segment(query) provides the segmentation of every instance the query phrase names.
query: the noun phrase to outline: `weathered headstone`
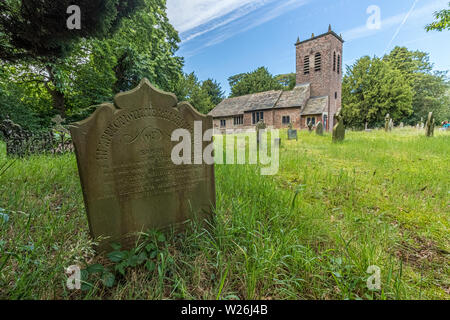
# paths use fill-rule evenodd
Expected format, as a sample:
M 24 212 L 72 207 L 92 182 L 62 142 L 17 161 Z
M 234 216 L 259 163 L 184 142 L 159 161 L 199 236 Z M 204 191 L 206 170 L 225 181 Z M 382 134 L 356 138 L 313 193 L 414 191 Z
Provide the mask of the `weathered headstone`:
M 266 125 L 263 120 L 260 120 L 256 125 L 257 144 L 259 145 L 261 138 L 262 131 L 261 133 L 261 131 L 266 129 Z
M 392 131 L 394 127 L 394 123 L 392 117 L 389 122 L 389 131 Z
M 335 116 L 335 118 L 337 122 L 333 129 L 333 142 L 337 142 L 342 141 L 345 139 L 345 127 L 343 121 L 343 115 L 342 117 L 340 110 Z
M 201 221 L 211 217 L 215 203 L 214 165 L 204 163 L 197 155 L 211 146 L 211 142 L 202 141 L 211 139 L 205 133 L 206 129 L 212 136 L 213 118 L 199 114 L 190 104 L 184 102 L 178 103 L 175 95 L 161 91 L 153 87 L 145 78 L 136 89 L 115 95 L 114 104 L 108 103 L 100 105 L 92 116 L 83 121 L 73 124 L 70 128 L 76 151 L 78 166 L 91 235 L 96 239 L 100 238 L 99 251 L 109 250 L 109 242 L 120 242 L 125 249 L 133 247 L 136 240 L 136 233 L 153 229 L 163 229 L 174 226 L 178 231 L 183 229 L 183 223 L 191 219 L 197 218 Z M 195 152 L 195 156 L 183 149 L 183 163 L 175 164 L 171 155 L 180 144 L 172 135 L 176 129 L 182 129 L 192 137 L 186 144 Z
M 275 137 L 274 142 L 277 146 L 279 148 L 281 148 L 281 140 L 282 142 L 281 138 L 276 138 Z
M 403 129 L 404 128 L 404 124 L 402 121 L 399 125 L 399 128 Z
M 420 125 L 420 129 L 424 129 L 424 120 L 422 116 L 421 118 Z
M 316 126 L 316 134 L 322 136 L 323 136 L 324 132 L 324 128 L 322 123 L 320 120 Z
M 386 132 L 390 131 L 390 127 L 392 119 L 390 118 L 390 114 L 387 114 L 385 118 L 385 130 Z
M 294 140 L 294 139 L 298 141 L 298 135 L 297 130 L 293 129 L 293 127 L 292 123 L 289 124 L 288 135 L 288 140 Z
M 435 123 L 435 119 L 433 113 L 434 112 L 430 112 L 428 116 L 428 117 L 425 128 L 426 130 L 426 136 L 429 137 L 433 137 L 434 135 Z

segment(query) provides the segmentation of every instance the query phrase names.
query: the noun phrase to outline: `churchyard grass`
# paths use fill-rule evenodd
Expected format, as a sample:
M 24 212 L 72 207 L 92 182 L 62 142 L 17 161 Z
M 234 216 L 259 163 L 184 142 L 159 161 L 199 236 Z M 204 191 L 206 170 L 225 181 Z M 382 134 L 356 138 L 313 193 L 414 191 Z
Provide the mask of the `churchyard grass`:
M 92 248 L 75 158 L 73 154 L 58 156 L 37 156 L 17 161 L 0 178 L 0 207 L 4 210 L 0 220 L 0 298 L 23 299 L 450 299 L 450 272 L 449 265 L 450 237 L 449 227 L 450 209 L 450 133 L 436 131 L 435 138 L 426 138 L 423 131 L 406 128 L 387 133 L 382 130 L 367 132 L 348 132 L 345 141 L 332 144 L 330 133 L 322 136 L 300 131 L 298 140 L 287 141 L 287 131 L 281 131 L 280 172 L 274 176 L 261 176 L 258 165 L 216 165 L 217 208 L 214 220 L 208 228 L 191 222 L 183 235 L 170 234 L 157 244 L 156 267 L 151 273 L 143 267 L 129 268 L 112 288 L 107 288 L 98 280 L 89 291 L 71 291 L 66 288 L 65 268 L 75 264 L 110 264 L 108 259 L 96 256 Z M 373 264 L 381 269 L 381 291 L 370 291 L 367 287 L 367 268 Z M 1 143 L 0 163 L 6 160 L 5 145 Z

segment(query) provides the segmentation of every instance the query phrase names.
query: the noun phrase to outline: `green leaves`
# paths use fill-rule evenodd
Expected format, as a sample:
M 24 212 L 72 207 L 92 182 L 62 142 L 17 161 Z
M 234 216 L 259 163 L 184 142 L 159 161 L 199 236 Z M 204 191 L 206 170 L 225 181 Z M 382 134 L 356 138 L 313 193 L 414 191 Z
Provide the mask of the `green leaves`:
M 115 278 L 114 274 L 113 274 L 109 272 L 105 272 L 102 277 L 103 284 L 108 288 L 112 288 L 114 286 L 115 282 Z
M 275 78 L 270 74 L 266 67 L 261 67 L 251 72 L 230 77 L 228 80 L 232 91 L 231 97 L 236 97 L 249 94 L 263 92 L 273 90 L 280 90 L 284 88 L 282 84 Z
M 106 267 L 100 264 L 93 264 L 82 270 L 82 291 L 89 291 L 95 288 L 95 283 L 99 282 L 108 288 L 112 288 L 116 283 L 120 277 L 125 277 L 128 269 L 143 266 L 149 272 L 153 272 L 157 270 L 163 270 L 157 265 L 157 261 L 160 251 L 159 246 L 165 243 L 167 239 L 163 232 L 155 231 L 151 231 L 146 236 L 149 242 L 140 245 L 136 248 L 129 250 L 122 250 L 121 244 L 112 242 L 111 247 L 113 251 L 107 254 L 107 258 L 112 264 L 112 266 Z M 162 263 L 165 265 L 174 263 L 173 258 L 161 255 Z
M 107 255 L 108 258 L 111 262 L 118 263 L 125 259 L 127 256 L 127 252 L 123 251 L 113 251 Z

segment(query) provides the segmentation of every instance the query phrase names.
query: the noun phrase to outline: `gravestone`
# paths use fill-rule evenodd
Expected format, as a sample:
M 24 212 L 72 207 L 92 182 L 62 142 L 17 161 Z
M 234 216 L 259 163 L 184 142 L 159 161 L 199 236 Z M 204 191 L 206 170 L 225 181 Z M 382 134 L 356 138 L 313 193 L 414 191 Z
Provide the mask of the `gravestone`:
M 421 118 L 420 125 L 420 129 L 424 129 L 425 124 L 424 126 L 424 120 L 422 116 Z
M 322 136 L 323 136 L 324 130 L 324 129 L 323 125 L 321 121 L 319 121 L 316 127 L 316 134 Z
M 428 118 L 425 126 L 426 132 L 426 136 L 429 137 L 433 137 L 434 135 L 435 123 L 435 119 L 433 113 L 434 112 L 430 112 L 428 116 Z
M 275 145 L 279 146 L 277 147 L 280 148 L 281 148 L 281 140 L 282 142 L 281 138 L 275 138 L 274 141 Z
M 390 114 L 387 114 L 385 118 L 385 130 L 386 132 L 390 131 L 391 120 L 393 119 L 390 118 Z
M 259 145 L 261 137 L 262 132 L 261 131 L 266 129 L 266 125 L 263 120 L 260 120 L 256 125 L 257 144 Z
M 186 221 L 197 218 L 201 221 L 211 218 L 215 202 L 214 164 L 205 164 L 197 155 L 212 143 L 203 141 L 203 136 L 206 130 L 212 134 L 213 123 L 212 117 L 199 114 L 191 105 L 185 102 L 178 103 L 176 96 L 159 90 L 153 87 L 148 80 L 144 78 L 136 89 L 115 95 L 114 104 L 106 103 L 98 106 L 94 114 L 85 120 L 71 125 L 70 129 L 75 147 L 78 167 L 91 235 L 96 239 L 102 239 L 99 244 L 99 251 L 110 250 L 109 243 L 118 241 L 125 248 L 132 248 L 136 242 L 136 233 L 153 229 L 164 229 L 172 227 L 181 232 Z M 195 157 L 185 150 L 188 160 L 176 165 L 171 156 L 174 147 L 180 145 L 180 140 L 172 141 L 172 133 L 178 129 L 182 129 L 192 137 L 186 143 L 195 153 Z
M 293 127 L 292 123 L 289 124 L 288 135 L 288 140 L 294 140 L 294 139 L 298 141 L 298 135 L 297 130 L 293 129 Z
M 335 116 L 335 118 L 337 122 L 333 129 L 333 133 L 332 136 L 333 142 L 337 142 L 342 141 L 345 139 L 345 127 L 343 121 L 343 115 L 342 117 L 340 110 Z
M 399 126 L 399 128 L 403 129 L 404 128 L 404 124 L 402 121 Z
M 390 119 L 389 124 L 389 131 L 392 131 L 394 127 L 394 124 L 393 119 Z

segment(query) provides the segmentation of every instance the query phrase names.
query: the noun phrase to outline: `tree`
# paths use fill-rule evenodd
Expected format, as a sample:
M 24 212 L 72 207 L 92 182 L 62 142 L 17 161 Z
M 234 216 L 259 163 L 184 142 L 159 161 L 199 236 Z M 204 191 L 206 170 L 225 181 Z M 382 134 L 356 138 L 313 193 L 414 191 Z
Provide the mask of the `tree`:
M 279 84 L 283 86 L 283 90 L 293 90 L 296 85 L 296 73 L 291 73 L 287 74 L 281 74 L 275 77 L 275 79 Z
M 71 53 L 72 45 L 82 38 L 89 38 L 94 37 L 101 38 L 109 35 L 117 29 L 122 18 L 128 17 L 142 4 L 142 0 L 80 0 L 75 3 L 80 9 L 81 29 L 68 29 L 67 20 L 70 16 L 67 12 L 69 7 L 74 4 L 73 0 L 60 0 L 56 3 L 52 0 L 5 0 L 0 3 L 0 44 L 0 60 L 15 61 L 30 59 L 34 61 L 39 59 L 41 62 L 54 61 L 59 58 L 63 58 Z
M 202 89 L 208 94 L 211 100 L 211 101 L 214 105 L 218 105 L 224 98 L 224 92 L 221 87 L 219 83 L 212 79 L 208 79 L 202 82 Z
M 273 90 L 280 90 L 284 88 L 268 71 L 266 67 L 261 67 L 251 72 L 237 75 L 233 76 L 228 79 L 231 89 L 231 97 L 235 97 L 249 94 L 256 93 Z
M 438 31 L 449 30 L 450 28 L 450 9 L 444 9 L 442 10 L 434 13 L 434 14 L 436 21 L 426 26 L 425 28 L 427 32 L 432 31 Z M 449 8 L 450 6 L 450 1 L 448 4 Z
M 203 89 L 201 82 L 198 79 L 194 72 L 188 74 L 184 74 L 179 80 L 175 88 L 175 93 L 179 101 L 188 101 L 195 109 L 201 113 L 206 114 L 208 113 L 215 107 L 207 91 Z
M 114 86 L 114 91 L 116 92 L 129 90 L 139 84 L 140 80 L 145 77 L 149 79 L 153 84 L 166 91 L 173 91 L 175 84 L 182 74 L 183 58 L 175 56 L 175 52 L 179 49 L 178 44 L 181 41 L 177 32 L 170 23 L 166 11 L 166 0 L 144 0 L 145 10 L 138 11 L 133 18 L 123 20 L 122 27 L 110 41 L 105 42 L 113 51 L 117 61 L 114 70 L 116 78 L 116 82 Z
M 73 65 L 66 60 L 79 46 L 80 39 L 101 38 L 112 35 L 120 25 L 121 20 L 132 15 L 142 3 L 143 0 L 85 0 L 77 2 L 81 16 L 81 29 L 71 29 L 67 28 L 68 8 L 74 2 L 70 0 L 60 0 L 56 5 L 54 0 L 6 0 L 0 3 L 0 60 L 21 64 L 24 70 L 27 63 L 32 75 L 25 75 L 25 81 L 35 81 L 42 82 L 52 99 L 53 109 L 64 117 L 66 113 L 66 83 L 69 78 L 68 74 Z
M 446 120 L 445 109 L 449 108 L 447 99 L 445 94 L 448 89 L 448 84 L 446 81 L 446 76 L 447 72 L 433 71 L 433 65 L 430 63 L 429 54 L 421 51 L 410 51 L 404 47 L 396 47 L 387 55 L 382 59 L 387 62 L 395 69 L 400 70 L 412 88 L 413 94 L 412 108 L 414 112 L 408 117 L 402 120 L 404 122 L 413 125 L 419 122 L 421 118 L 426 118 L 429 112 L 433 112 L 437 120 Z
M 412 89 L 402 72 L 394 68 L 388 63 L 377 57 L 371 58 L 366 56 L 357 60 L 355 64 L 347 68 L 347 72 L 343 80 L 343 105 L 342 112 L 347 125 L 354 127 L 363 128 L 366 122 L 371 126 L 380 125 L 383 123 L 385 115 L 389 113 L 394 121 L 398 122 L 412 113 Z
M 176 31 L 170 24 L 166 13 L 165 0 L 143 0 L 144 5 L 130 17 L 124 17 L 117 31 L 109 37 L 100 39 L 94 38 L 88 39 L 82 38 L 72 44 L 70 54 L 62 58 L 57 59 L 55 63 L 35 61 L 16 62 L 15 66 L 22 71 L 11 74 L 11 79 L 16 85 L 28 87 L 31 83 L 41 91 L 41 95 L 36 98 L 44 104 L 49 102 L 39 98 L 50 96 L 53 102 L 53 109 L 74 119 L 82 118 L 94 111 L 86 107 L 106 101 L 112 100 L 114 94 L 120 91 L 128 90 L 136 86 L 142 78 L 146 77 L 159 88 L 168 91 L 173 91 L 175 86 L 182 74 L 183 59 L 175 56 L 180 40 Z

